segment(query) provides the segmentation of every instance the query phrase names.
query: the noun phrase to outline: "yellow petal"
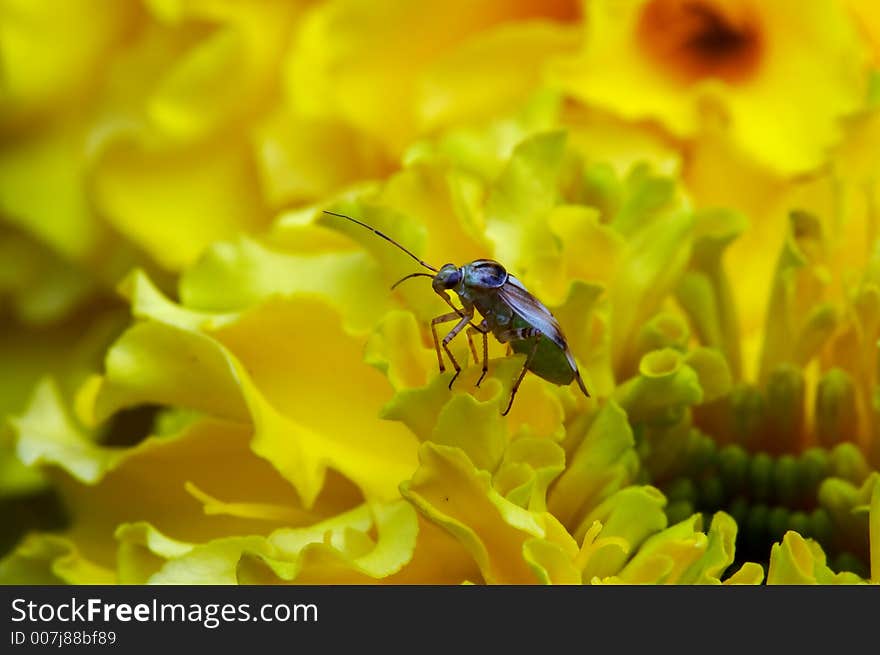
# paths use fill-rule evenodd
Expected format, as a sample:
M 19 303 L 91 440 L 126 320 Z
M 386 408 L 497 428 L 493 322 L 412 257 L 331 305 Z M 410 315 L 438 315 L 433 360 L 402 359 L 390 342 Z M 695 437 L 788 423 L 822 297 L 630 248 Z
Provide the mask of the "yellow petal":
M 739 376 L 741 369 L 741 358 L 737 318 L 733 295 L 733 286 L 723 267 L 722 258 L 727 248 L 748 226 L 744 216 L 735 211 L 700 211 L 695 217 L 695 240 L 689 270 L 681 279 L 676 296 L 688 313 L 703 344 L 717 348 L 723 352 L 733 372 Z
M 294 254 L 275 249 L 262 242 L 241 236 L 234 243 L 220 243 L 212 245 L 194 266 L 186 270 L 180 279 L 180 296 L 183 305 L 193 309 L 214 312 L 240 311 L 273 296 L 317 296 L 328 299 L 345 319 L 347 327 L 362 333 L 375 323 L 388 307 L 390 296 L 376 265 L 367 254 L 361 253 Z
M 559 93 L 545 88 L 530 94 L 525 101 L 495 114 L 490 120 L 474 124 L 470 122 L 443 130 L 440 134 L 417 141 L 406 152 L 403 159 L 406 165 L 434 162 L 448 162 L 455 165 L 446 174 L 455 185 L 462 201 L 466 206 L 470 200 L 482 205 L 482 184 L 496 179 L 504 167 L 516 145 L 530 136 L 553 129 L 559 124 L 562 101 Z
M 95 202 L 110 224 L 151 255 L 154 260 L 167 269 L 179 270 L 194 262 L 211 242 L 230 237 L 239 232 L 252 232 L 267 223 L 267 213 L 260 195 L 255 174 L 249 167 L 247 145 L 235 138 L 185 148 L 157 150 L 137 143 L 119 141 L 105 149 L 95 169 Z
M 214 341 L 203 335 L 156 323 L 150 322 L 134 326 L 117 341 L 108 353 L 105 378 L 95 398 L 95 416 L 100 422 L 120 409 L 144 403 L 154 403 L 195 409 L 222 417 L 240 421 L 247 418 L 248 410 L 237 384 L 228 353 Z
M 688 569 L 705 554 L 709 541 L 704 533 L 699 531 L 701 527 L 701 517 L 697 514 L 654 535 L 645 541 L 634 556 L 621 571 L 620 578 L 625 582 L 631 584 L 653 583 L 658 584 L 674 584 L 679 582 Z
M 713 517 L 707 537 L 708 541 L 704 555 L 686 571 L 682 575 L 678 582 L 682 584 L 719 584 L 722 575 L 734 561 L 737 530 L 737 525 L 733 518 L 723 512 L 716 512 Z
M 518 102 L 540 84 L 544 65 L 548 59 L 562 53 L 572 51 L 578 42 L 578 35 L 572 27 L 549 22 L 511 23 L 479 34 L 428 67 L 418 80 L 416 87 L 416 119 L 420 132 L 429 132 L 446 125 L 478 120 L 491 116 Z M 468 70 L 468 75 L 462 75 L 462 70 Z
M 654 314 L 665 296 L 676 284 L 690 257 L 690 243 L 692 232 L 693 218 L 688 212 L 678 211 L 648 223 L 629 239 L 618 274 L 609 290 L 612 312 L 611 316 L 612 336 L 612 360 L 615 372 L 619 374 L 635 363 L 627 360 L 638 330 L 647 318 Z
M 360 180 L 383 178 L 393 170 L 395 162 L 387 157 L 380 144 L 341 121 L 321 116 L 304 117 L 291 110 L 278 110 L 265 119 L 256 130 L 255 149 L 261 184 L 267 202 L 273 207 L 317 200 Z
M 370 498 L 389 499 L 397 496 L 396 485 L 415 469 L 415 440 L 400 426 L 376 417 L 389 391 L 380 374 L 362 363 L 362 342 L 346 334 L 336 313 L 316 300 L 271 300 L 238 316 L 189 311 L 165 300 L 147 285 L 136 286 L 133 302 L 140 314 L 176 324 L 178 328 L 153 322 L 136 325 L 120 339 L 109 355 L 107 378 L 96 399 L 99 418 L 120 408 L 146 402 L 193 408 L 215 415 L 254 423 L 254 452 L 270 460 L 297 488 L 307 506 L 312 504 L 320 493 L 328 466 L 351 478 Z M 348 398 L 349 411 L 343 414 L 330 410 L 327 403 L 336 398 Z M 316 352 L 311 339 L 318 337 L 334 347 Z M 335 388 L 337 396 L 327 396 L 326 388 Z
M 274 583 L 292 581 L 301 584 L 363 583 L 391 576 L 407 565 L 412 557 L 418 531 L 417 515 L 409 505 L 401 500 L 387 505 L 362 506 L 354 510 L 302 529 L 281 529 L 267 537 L 231 537 L 193 546 L 175 553 L 168 549 L 160 550 L 164 543 L 153 540 L 150 551 L 168 560 L 149 578 L 149 582 L 161 584 Z M 371 528 L 376 530 L 377 538 L 375 542 L 366 534 Z
M 436 364 L 436 358 L 432 350 L 425 347 L 422 342 L 418 324 L 413 314 L 405 311 L 392 311 L 386 314 L 369 338 L 365 352 L 365 361 L 385 374 L 395 391 L 423 387 Z
M 98 251 L 107 237 L 106 230 L 93 211 L 83 183 L 88 166 L 83 153 L 87 137 L 84 126 L 68 118 L 58 125 L 42 130 L 34 138 L 22 138 L 6 143 L 0 152 L 0 204 L 3 208 L 4 217 L 63 255 L 77 261 L 85 261 L 98 256 Z
M 753 562 L 746 562 L 734 573 L 731 576 L 724 580 L 723 584 L 728 585 L 738 585 L 742 584 L 753 585 L 760 585 L 764 578 L 764 570 L 761 565 Z
M 111 566 L 116 557 L 111 535 L 121 522 L 148 521 L 175 538 L 197 542 L 227 534 L 246 534 L 296 519 L 308 523 L 314 520 L 304 509 L 291 486 L 263 459 L 252 456 L 250 427 L 209 419 L 193 420 L 177 434 L 148 438 L 132 448 L 98 446 L 74 424 L 50 385 L 42 385 L 26 415 L 16 420 L 19 453 L 23 461 L 43 463 L 52 475 L 56 488 L 71 516 L 71 527 L 66 534 L 87 557 L 99 564 Z M 341 509 L 360 501 L 357 491 L 344 479 L 334 476 L 313 509 L 317 515 Z M 207 492 L 220 493 L 239 499 L 238 512 L 204 513 L 201 504 L 187 492 L 187 485 Z M 253 507 L 289 507 L 287 515 L 254 515 Z M 234 467 L 235 477 L 228 476 L 230 461 Z M 164 483 L 154 484 L 159 477 Z
M 584 515 L 631 480 L 637 461 L 634 449 L 634 438 L 624 412 L 615 402 L 609 401 L 600 411 L 573 454 L 569 456 L 566 469 L 553 486 L 548 501 L 549 511 L 571 530 L 577 528 Z M 582 534 L 575 530 L 574 535 L 578 539 Z
M 563 131 L 536 135 L 522 142 L 515 149 L 506 167 L 491 192 L 486 205 L 486 236 L 493 243 L 496 257 L 507 268 L 514 271 L 534 268 L 536 259 L 546 258 L 559 251 L 545 221 L 547 214 L 557 202 L 559 195 L 558 184 L 563 159 L 566 136 Z
M 290 523 L 303 524 L 314 518 L 307 512 L 294 506 L 265 503 L 241 502 L 224 502 L 204 492 L 191 482 L 187 481 L 184 486 L 185 490 L 197 500 L 203 504 L 203 510 L 206 515 L 222 515 L 271 521 L 281 523 Z
M 109 52 L 136 22 L 137 12 L 132 4 L 123 3 L 114 12 L 106 12 L 100 0 L 73 0 L 57 7 L 32 3 L 25 0 L 4 0 L 0 7 L 4 18 L 0 33 L 0 55 L 3 61 L 4 77 L 3 91 L 4 121 L 15 121 L 38 116 L 59 106 L 67 106 L 91 86 L 97 72 L 102 70 Z M 72 30 L 71 25 L 77 25 L 78 29 Z
M 494 471 L 501 459 L 507 444 L 507 426 L 504 417 L 500 416 L 496 403 L 480 403 L 472 396 L 465 394 L 456 394 L 446 404 L 438 416 L 431 438 L 431 442 L 441 445 L 461 448 L 468 456 L 476 468 L 490 471 Z
M 541 539 L 532 539 L 525 542 L 523 546 L 523 557 L 530 565 L 542 584 L 581 584 L 581 576 L 579 571 L 572 562 L 570 557 L 563 547 L 553 542 Z
M 805 539 L 795 531 L 787 531 L 781 543 L 774 544 L 771 550 L 770 561 L 766 584 L 853 584 L 861 582 L 860 578 L 854 574 L 846 572 L 835 574 L 826 564 L 826 557 L 820 545 L 811 539 Z
M 520 437 L 510 443 L 504 452 L 504 459 L 493 477 L 493 487 L 508 499 L 534 512 L 547 512 L 546 502 L 547 491 L 550 485 L 565 469 L 565 452 L 558 444 L 545 438 L 529 437 Z
M 115 538 L 119 543 L 117 555 L 117 569 L 119 584 L 145 584 L 164 564 L 166 559 L 183 556 L 191 550 L 194 545 L 167 537 L 147 522 L 121 524 L 115 531 Z
M 116 576 L 112 569 L 105 568 L 85 558 L 70 540 L 53 535 L 35 533 L 26 538 L 8 555 L 0 561 L 0 583 L 8 585 L 48 585 L 71 584 L 78 585 L 93 584 L 106 585 L 116 583 Z
M 172 65 L 158 82 L 148 101 L 149 116 L 157 129 L 176 138 L 189 139 L 203 137 L 232 120 L 247 117 L 261 104 L 267 101 L 289 30 L 299 8 L 297 4 L 273 1 L 255 4 L 213 3 L 152 3 L 157 14 L 178 29 L 185 29 L 187 24 L 209 21 L 215 27 L 208 35 L 202 38 Z
M 329 466 L 346 476 L 361 488 L 368 499 L 391 499 L 397 495 L 396 486 L 416 468 L 416 441 L 401 425 L 377 418 L 378 411 L 390 390 L 380 374 L 362 362 L 362 343 L 345 334 L 335 313 L 321 303 L 303 300 L 294 303 L 275 300 L 243 315 L 240 321 L 213 332 L 213 337 L 234 355 L 235 371 L 255 425 L 254 451 L 271 461 L 299 490 L 306 505 L 310 505 L 320 492 L 325 469 Z M 317 352 L 311 341 L 318 337 L 333 347 Z M 335 403 L 343 399 L 347 408 L 343 414 L 335 410 Z
M 564 88 L 581 99 L 634 120 L 657 119 L 678 136 L 693 137 L 714 120 L 725 122 L 730 135 L 751 157 L 783 172 L 806 171 L 822 162 L 826 149 L 840 138 L 839 118 L 860 107 L 867 81 L 866 52 L 845 9 L 831 0 L 812 2 L 804 12 L 800 3 L 786 1 L 769 4 L 756 2 L 727 3 L 716 0 L 702 1 L 696 13 L 690 4 L 671 0 L 629 0 L 619 3 L 601 2 L 589 4 L 583 53 L 559 66 L 556 74 Z M 736 45 L 720 52 L 700 45 L 711 42 L 706 35 L 720 24 Z M 805 86 L 794 81 L 808 77 L 812 83 Z M 801 47 L 806 41 L 814 45 L 809 50 Z
M 340 118 L 385 144 L 390 153 L 398 154 L 411 142 L 417 129 L 415 110 L 418 75 L 445 53 L 452 51 L 460 42 L 496 24 L 537 17 L 567 21 L 577 14 L 577 5 L 566 0 L 536 3 L 532 0 L 509 2 L 488 1 L 477 4 L 459 1 L 441 6 L 416 6 L 399 0 L 383 0 L 368 7 L 349 1 L 319 5 L 306 16 L 287 61 L 286 91 L 297 110 L 305 115 L 327 115 Z
M 628 545 L 628 549 L 614 548 L 606 548 L 591 554 L 583 569 L 583 579 L 589 580 L 618 574 L 630 555 L 650 536 L 661 531 L 667 527 L 667 518 L 664 511 L 666 500 L 662 493 L 652 487 L 640 486 L 630 486 L 618 491 L 586 515 L 575 534 L 584 534 L 584 544 L 588 543 L 586 534 L 597 524 L 601 525 L 601 530 L 596 537 L 597 542 L 621 539 Z
M 544 538 L 546 532 L 534 515 L 501 497 L 491 486 L 489 475 L 476 469 L 461 450 L 426 442 L 420 449 L 421 466 L 411 480 L 401 485 L 401 494 L 428 518 L 445 528 L 463 544 L 477 563 L 487 583 L 513 584 L 535 582 L 535 575 L 523 556 L 523 544 L 532 537 Z

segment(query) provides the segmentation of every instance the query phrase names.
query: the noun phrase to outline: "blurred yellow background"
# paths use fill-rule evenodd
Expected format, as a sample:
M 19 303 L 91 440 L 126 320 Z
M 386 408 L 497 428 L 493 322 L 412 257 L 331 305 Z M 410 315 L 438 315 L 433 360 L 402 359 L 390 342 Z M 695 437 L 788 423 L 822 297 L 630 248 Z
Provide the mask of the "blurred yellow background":
M 233 0 L 0 0 L 0 416 L 0 582 L 591 583 L 880 582 L 880 462 L 878 180 L 880 157 L 880 11 L 871 0 L 479 0 L 466 2 Z M 436 267 L 491 256 L 513 273 L 558 317 L 593 398 L 527 374 L 509 418 L 499 416 L 522 362 L 493 341 L 489 378 L 478 390 L 479 364 L 471 361 L 451 392 L 438 370 L 428 322 L 448 309 L 418 277 L 392 292 L 389 285 L 416 267 L 406 256 L 362 229 L 320 213 L 342 211 L 382 229 Z M 470 361 L 463 338 L 454 352 Z

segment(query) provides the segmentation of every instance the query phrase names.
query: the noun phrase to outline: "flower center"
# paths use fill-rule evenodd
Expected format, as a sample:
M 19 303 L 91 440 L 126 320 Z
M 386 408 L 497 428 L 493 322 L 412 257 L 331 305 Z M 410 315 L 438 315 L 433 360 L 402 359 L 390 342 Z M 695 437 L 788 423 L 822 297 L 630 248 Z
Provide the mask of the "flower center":
M 760 35 L 754 16 L 745 12 L 741 6 L 735 10 L 720 0 L 650 0 L 643 9 L 638 26 L 638 39 L 647 55 L 675 77 L 686 83 L 691 83 L 703 78 L 714 77 L 730 83 L 742 83 L 755 73 L 759 65 L 762 47 Z
M 704 525 L 709 525 L 713 513 L 722 509 L 735 519 L 738 526 L 735 570 L 743 561 L 757 561 L 767 567 L 772 545 L 782 540 L 786 531 L 793 530 L 818 542 L 829 558 L 829 566 L 835 571 L 850 571 L 867 578 L 870 546 L 861 527 L 868 519 L 852 513 L 851 508 L 840 505 L 839 484 L 823 493 L 820 489 L 828 478 L 837 478 L 860 486 L 866 476 L 865 468 L 852 460 L 858 453 L 853 444 L 842 444 L 830 450 L 814 447 L 796 456 L 788 454 L 774 456 L 764 452 L 751 453 L 732 443 L 720 448 L 709 435 L 701 435 L 693 442 L 692 453 L 681 456 L 678 475 L 664 479 L 653 476 L 648 463 L 650 481 L 663 492 L 668 501 L 666 511 L 670 524 L 679 522 L 697 511 L 704 514 Z M 821 498 L 832 498 L 830 508 Z

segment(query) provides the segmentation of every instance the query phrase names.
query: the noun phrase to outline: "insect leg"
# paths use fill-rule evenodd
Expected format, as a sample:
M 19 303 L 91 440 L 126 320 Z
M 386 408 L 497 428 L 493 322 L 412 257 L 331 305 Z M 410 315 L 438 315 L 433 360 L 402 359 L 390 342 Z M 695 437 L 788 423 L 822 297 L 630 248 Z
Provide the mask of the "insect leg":
M 453 309 L 458 316 L 463 317 L 466 315 L 473 316 L 473 310 L 469 311 L 464 308 L 460 309 L 456 307 L 450 298 L 448 293 L 444 291 L 437 291 L 438 295 Z
M 434 318 L 431 322 L 431 328 L 436 352 L 438 360 L 439 369 L 442 374 L 445 370 L 445 368 L 440 349 L 440 341 L 437 334 L 436 325 L 462 318 L 458 312 L 451 312 Z
M 484 342 L 486 341 L 488 333 L 490 331 L 484 319 L 479 325 L 470 324 L 466 333 L 469 346 L 474 358 L 474 363 L 479 363 L 479 358 L 472 339 L 472 335 L 478 333 L 484 335 Z
M 456 372 L 450 381 L 448 387 L 450 391 L 455 380 L 461 372 L 461 368 L 454 357 L 448 346 L 449 342 L 469 323 L 472 317 L 472 313 L 471 315 L 465 315 L 442 340 L 442 346 L 453 365 Z
M 538 329 L 527 327 L 502 332 L 497 338 L 504 343 L 514 340 L 533 339 L 532 347 L 517 378 L 512 387 L 511 393 L 507 407 L 502 413 L 502 416 L 506 416 L 512 407 L 513 400 L 535 354 L 542 334 Z
M 476 362 L 477 358 L 471 337 L 475 333 L 481 333 L 483 340 L 483 350 L 482 369 L 481 376 L 474 386 L 479 387 L 488 370 L 488 336 L 489 330 L 484 320 L 479 326 L 470 326 L 467 333 L 469 342 Z
M 480 332 L 473 327 L 474 326 L 469 326 L 466 332 L 468 344 L 474 359 L 474 363 L 478 363 L 479 359 L 477 352 L 472 339 L 472 335 Z

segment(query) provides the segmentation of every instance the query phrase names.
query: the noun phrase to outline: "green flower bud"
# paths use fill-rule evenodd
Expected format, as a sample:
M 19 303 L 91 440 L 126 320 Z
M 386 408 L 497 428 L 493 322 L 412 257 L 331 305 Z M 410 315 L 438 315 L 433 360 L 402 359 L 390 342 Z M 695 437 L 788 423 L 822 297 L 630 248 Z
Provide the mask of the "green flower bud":
M 711 475 L 701 479 L 698 486 L 699 494 L 699 506 L 704 507 L 717 508 L 722 506 L 726 497 L 725 489 L 722 480 L 716 475 Z
M 787 505 L 791 505 L 795 503 L 799 495 L 799 487 L 798 464 L 796 458 L 789 454 L 785 454 L 776 459 L 774 470 L 774 487 L 776 499 L 782 504 Z
M 838 478 L 833 477 L 825 480 L 819 488 L 818 497 L 820 505 L 827 510 L 835 525 L 844 525 L 851 521 L 852 508 L 859 503 L 858 489 L 849 482 Z
M 733 439 L 747 447 L 755 442 L 758 437 L 760 428 L 763 422 L 766 409 L 766 401 L 760 390 L 755 387 L 743 385 L 734 388 L 730 393 L 731 415 L 731 427 Z
M 764 438 L 766 444 L 775 450 L 784 451 L 795 450 L 803 430 L 805 386 L 802 369 L 791 365 L 780 365 L 769 375 L 766 387 L 767 409 Z
M 785 506 L 774 506 L 769 512 L 767 521 L 768 523 L 768 531 L 771 539 L 775 541 L 781 540 L 789 526 L 791 513 Z
M 757 504 L 751 506 L 744 522 L 745 526 L 745 540 L 748 545 L 751 552 L 758 552 L 766 548 L 769 535 L 769 528 L 768 524 L 769 516 L 769 509 L 767 505 L 763 504 Z
M 729 444 L 721 449 L 718 454 L 718 468 L 721 479 L 728 493 L 733 494 L 739 493 L 744 487 L 747 479 L 749 467 L 749 457 L 745 450 L 740 446 L 736 444 Z
M 686 473 L 695 476 L 704 471 L 713 464 L 717 455 L 717 445 L 712 438 L 694 429 L 689 437 L 686 456 L 688 461 Z
M 849 552 L 842 552 L 834 558 L 832 569 L 837 572 L 849 571 L 863 578 L 867 578 L 869 574 L 868 567 L 860 558 Z
M 674 502 L 670 502 L 666 509 L 666 514 L 670 525 L 673 525 L 689 517 L 694 514 L 694 507 L 693 503 L 687 500 L 679 500 Z
M 817 388 L 815 414 L 817 436 L 820 443 L 827 447 L 831 447 L 842 442 L 851 440 L 857 431 L 856 393 L 854 384 L 850 375 L 841 369 L 831 369 L 824 374 Z
M 727 513 L 735 520 L 738 525 L 742 529 L 749 511 L 749 504 L 747 499 L 743 496 L 736 496 L 731 502 L 727 509 Z
M 801 493 L 803 497 L 809 500 L 813 500 L 816 496 L 818 488 L 822 481 L 829 475 L 830 467 L 830 457 L 826 450 L 819 448 L 810 448 L 802 453 L 799 459 L 799 472 Z
M 756 500 L 765 501 L 770 498 L 772 489 L 772 477 L 774 465 L 772 457 L 766 453 L 757 453 L 752 457 L 749 468 L 749 485 L 748 489 L 751 496 Z
M 856 445 L 849 443 L 842 443 L 837 446 L 831 451 L 830 460 L 831 475 L 851 481 L 855 484 L 860 484 L 867 476 L 871 471 L 863 455 Z
M 808 515 L 802 511 L 795 511 L 790 514 L 789 519 L 788 529 L 798 532 L 802 537 L 810 537 L 810 523 Z
M 688 478 L 681 477 L 674 480 L 667 486 L 664 492 L 670 503 L 677 501 L 685 500 L 691 502 L 695 501 L 697 494 L 697 490 L 696 486 L 692 480 Z
M 811 535 L 821 544 L 826 544 L 831 540 L 833 533 L 833 525 L 827 511 L 821 507 L 813 510 L 809 518 L 809 530 Z

